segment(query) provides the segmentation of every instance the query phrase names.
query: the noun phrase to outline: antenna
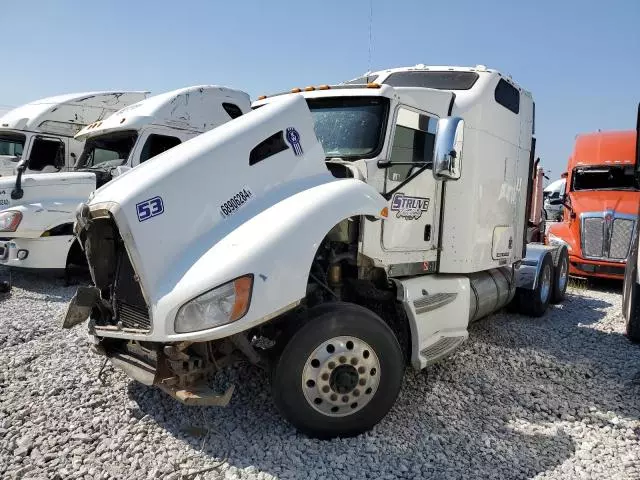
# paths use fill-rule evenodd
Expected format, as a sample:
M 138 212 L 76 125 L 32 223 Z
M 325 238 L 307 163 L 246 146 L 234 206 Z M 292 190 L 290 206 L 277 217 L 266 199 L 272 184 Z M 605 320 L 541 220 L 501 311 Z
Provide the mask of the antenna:
M 372 13 L 373 9 L 372 4 L 373 4 L 373 0 L 369 0 L 370 5 L 369 28 L 369 34 L 368 57 L 367 81 L 369 81 L 368 75 L 371 71 L 372 45 Z

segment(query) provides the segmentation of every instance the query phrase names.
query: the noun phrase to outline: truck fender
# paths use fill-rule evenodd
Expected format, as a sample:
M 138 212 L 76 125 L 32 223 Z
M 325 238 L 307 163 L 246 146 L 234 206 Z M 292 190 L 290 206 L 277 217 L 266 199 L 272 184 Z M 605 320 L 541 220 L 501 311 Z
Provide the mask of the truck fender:
M 331 229 L 341 221 L 356 216 L 382 218 L 382 211 L 387 202 L 372 186 L 356 179 L 341 179 L 319 184 L 284 198 L 247 220 L 215 244 L 200 254 L 186 249 L 174 265 L 168 265 L 166 277 L 154 286 L 160 297 L 151 302 L 154 324 L 166 329 L 164 337 L 199 340 L 221 338 L 253 327 L 298 303 L 305 297 L 308 278 L 312 263 L 320 244 Z M 242 319 L 230 324 L 199 332 L 176 335 L 174 331 L 174 319 L 180 307 L 192 299 L 235 278 L 248 274 L 255 275 L 250 308 Z M 176 278 L 175 271 L 185 272 Z
M 557 266 L 561 250 L 567 250 L 566 245 L 555 245 L 533 244 L 526 245 L 526 255 L 516 272 L 516 287 L 528 290 L 534 290 L 537 286 L 537 282 L 545 255 L 550 255 L 552 259 L 554 267 Z

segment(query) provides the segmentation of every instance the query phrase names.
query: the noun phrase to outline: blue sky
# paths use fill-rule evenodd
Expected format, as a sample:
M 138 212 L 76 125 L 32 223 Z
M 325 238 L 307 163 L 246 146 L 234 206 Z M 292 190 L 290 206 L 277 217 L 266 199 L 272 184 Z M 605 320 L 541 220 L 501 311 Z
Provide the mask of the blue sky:
M 369 68 L 369 0 L 327 0 L 311 2 L 240 0 L 232 1 L 120 1 L 98 2 L 33 0 L 2 2 L 3 73 L 0 77 L 0 108 L 15 106 L 41 97 L 63 93 L 103 89 L 142 89 L 157 93 L 194 84 L 222 84 L 247 91 L 252 96 L 313 84 L 338 82 L 358 76 Z M 533 93 L 536 102 L 538 153 L 555 178 L 562 172 L 577 132 L 634 128 L 637 104 L 640 100 L 640 1 L 634 0 L 541 0 L 534 2 L 496 1 L 373 0 L 371 69 L 420 64 L 486 65 L 508 74 Z

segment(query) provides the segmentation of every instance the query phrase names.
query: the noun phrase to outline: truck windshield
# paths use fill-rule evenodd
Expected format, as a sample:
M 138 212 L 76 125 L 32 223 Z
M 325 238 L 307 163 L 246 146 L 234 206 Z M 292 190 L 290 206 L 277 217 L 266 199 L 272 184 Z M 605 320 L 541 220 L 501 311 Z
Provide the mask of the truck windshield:
M 315 122 L 315 133 L 323 148 L 327 157 L 337 157 L 352 160 L 376 155 L 382 147 L 383 134 L 389 103 L 389 99 L 382 97 L 331 97 L 333 98 L 307 99 L 308 104 Z
M 86 141 L 83 152 L 75 168 L 110 167 L 120 166 L 126 162 L 138 136 L 137 131 L 121 131 L 117 132 L 108 133 L 91 138 Z
M 640 187 L 635 179 L 633 166 L 628 165 L 624 166 L 613 166 L 583 167 L 575 168 L 573 176 L 573 191 L 590 190 L 638 190 Z
M 24 135 L 20 134 L 5 132 L 7 133 L 0 133 L 0 155 L 15 156 L 22 156 L 26 137 Z

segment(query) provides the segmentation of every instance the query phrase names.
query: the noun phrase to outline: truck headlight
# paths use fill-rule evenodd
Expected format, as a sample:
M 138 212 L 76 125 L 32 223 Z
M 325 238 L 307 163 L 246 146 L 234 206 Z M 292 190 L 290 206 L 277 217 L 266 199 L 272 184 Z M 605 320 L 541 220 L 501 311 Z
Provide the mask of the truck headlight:
M 0 212 L 0 232 L 15 232 L 20 223 L 22 219 L 22 214 L 20 211 L 10 210 Z
M 178 311 L 174 324 L 175 333 L 187 333 L 206 329 L 226 324 L 240 319 L 247 313 L 251 299 L 253 280 L 253 275 L 245 275 L 202 294 L 183 305 Z

